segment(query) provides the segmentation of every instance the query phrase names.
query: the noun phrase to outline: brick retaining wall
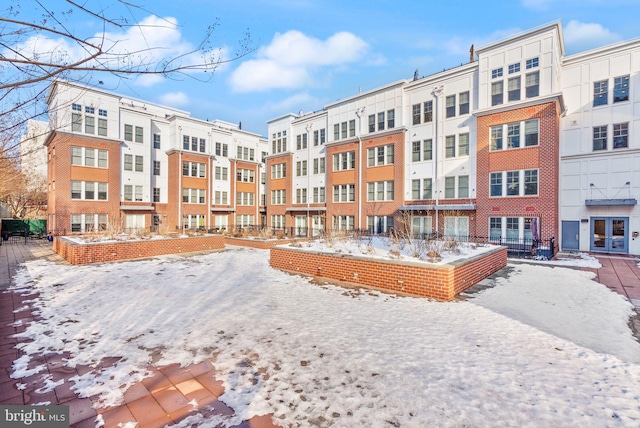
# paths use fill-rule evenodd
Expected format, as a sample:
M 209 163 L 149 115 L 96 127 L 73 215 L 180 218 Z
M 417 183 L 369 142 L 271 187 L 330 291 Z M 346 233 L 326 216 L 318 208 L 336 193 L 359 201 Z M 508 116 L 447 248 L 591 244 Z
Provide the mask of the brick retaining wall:
M 453 300 L 455 296 L 485 278 L 506 266 L 507 260 L 507 247 L 501 247 L 473 257 L 442 265 L 392 260 L 382 260 L 344 254 L 332 254 L 304 251 L 294 248 L 274 247 L 269 250 L 271 267 L 294 273 L 301 273 L 325 279 L 341 281 L 388 292 L 431 298 L 443 301 Z
M 53 250 L 73 265 L 81 264 L 107 262 L 140 258 L 144 258 L 162 255 L 224 249 L 224 236 L 218 235 L 211 236 L 204 236 L 180 238 L 172 238 L 132 241 L 125 241 L 102 243 L 90 243 L 82 244 L 76 243 L 64 237 L 54 237 Z
M 268 249 L 272 247 L 277 245 L 281 245 L 289 243 L 296 241 L 292 239 L 272 240 L 255 240 L 243 238 L 236 238 L 228 236 L 225 236 L 225 244 L 232 245 L 248 247 L 260 249 Z

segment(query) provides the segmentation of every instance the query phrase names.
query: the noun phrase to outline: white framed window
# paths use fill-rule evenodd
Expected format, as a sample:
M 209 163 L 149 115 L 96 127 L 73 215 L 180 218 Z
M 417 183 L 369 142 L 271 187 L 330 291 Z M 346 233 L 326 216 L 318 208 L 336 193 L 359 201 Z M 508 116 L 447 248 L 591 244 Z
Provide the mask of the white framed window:
M 520 72 L 520 63 L 518 62 L 519 63 L 515 63 L 508 66 L 508 73 L 511 74 L 515 73 Z
M 624 101 L 629 101 L 629 81 L 630 75 L 625 75 L 627 76 L 614 77 L 613 99 L 613 103 Z
M 594 82 L 593 108 L 594 107 L 608 104 L 608 80 L 603 80 Z
M 394 146 L 392 143 L 387 145 L 374 147 L 368 149 L 368 167 L 387 165 L 394 163 Z
M 333 202 L 355 202 L 355 184 L 342 184 L 340 185 L 333 185 Z
M 353 230 L 355 226 L 355 216 L 348 216 L 344 215 L 342 216 L 333 216 L 333 230 Z
M 537 196 L 539 191 L 539 173 L 538 169 L 531 169 L 527 170 L 503 171 L 490 173 L 490 197 L 506 197 Z
M 526 62 L 526 69 L 529 69 L 534 68 L 539 66 L 539 57 L 533 57 L 535 58 L 527 59 Z
M 451 96 L 446 96 L 445 101 L 445 115 L 447 118 L 456 116 L 455 115 L 456 109 L 456 96 L 454 95 L 449 95 Z
M 627 122 L 623 123 L 613 124 L 613 149 L 628 148 L 629 129 L 628 131 L 629 123 Z
M 433 233 L 432 220 L 432 216 L 411 216 L 411 232 L 414 237 L 421 237 L 425 235 L 429 235 Z
M 367 201 L 394 201 L 394 182 L 391 180 L 387 181 L 371 182 L 367 183 Z
M 286 166 L 285 162 L 280 164 L 275 164 L 271 166 L 271 178 L 274 179 L 278 179 L 286 177 Z
M 394 220 L 392 216 L 367 216 L 367 229 L 371 234 L 375 235 L 389 232 L 393 230 L 394 224 Z
M 455 240 L 466 240 L 469 235 L 469 217 L 465 216 L 445 216 L 444 221 L 444 235 Z
M 494 69 L 491 72 L 491 78 L 493 79 L 504 76 L 503 75 L 503 68 L 502 67 Z
M 470 106 L 469 91 L 466 91 L 459 94 L 459 115 L 469 114 Z
M 539 72 L 537 71 L 532 73 L 526 74 L 525 79 L 525 94 L 527 98 L 537 97 L 539 94 Z
M 228 205 L 228 192 L 226 191 L 215 191 L 214 194 L 214 204 L 219 205 Z
M 306 176 L 307 174 L 307 160 L 302 160 L 304 161 L 297 161 L 296 164 L 296 176 Z
M 337 153 L 333 155 L 333 170 L 336 171 L 354 169 L 355 167 L 355 151 L 351 151 L 347 152 Z
M 281 189 L 279 190 L 272 190 L 271 193 L 271 203 L 275 205 L 287 204 L 286 203 L 286 191 L 285 189 Z
M 504 103 L 504 83 L 505 82 L 501 81 L 491 83 L 491 106 L 499 105 Z
M 490 129 L 490 151 L 498 151 L 508 149 L 517 149 L 522 147 L 522 130 L 524 130 L 524 147 L 535 146 L 539 144 L 539 118 L 493 126 Z M 503 145 L 503 137 L 505 134 L 507 138 L 507 144 Z

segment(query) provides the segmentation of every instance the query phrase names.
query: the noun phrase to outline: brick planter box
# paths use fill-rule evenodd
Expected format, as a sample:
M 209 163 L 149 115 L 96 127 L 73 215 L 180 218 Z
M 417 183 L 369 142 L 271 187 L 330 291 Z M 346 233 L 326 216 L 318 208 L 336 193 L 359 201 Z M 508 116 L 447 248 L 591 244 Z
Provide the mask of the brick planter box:
M 248 247 L 260 249 L 268 249 L 274 246 L 287 244 L 298 240 L 295 239 L 287 239 L 267 240 L 253 239 L 237 238 L 233 237 L 225 236 L 225 244 L 232 245 Z
M 273 247 L 270 251 L 270 263 L 272 267 L 288 272 L 304 274 L 331 281 L 335 280 L 387 292 L 437 299 L 443 301 L 451 301 L 459 294 L 478 282 L 506 266 L 507 260 L 507 247 L 499 247 L 482 254 L 443 265 L 406 261 L 375 259 L 345 254 L 335 254 L 306 251 L 297 248 Z
M 72 264 L 76 265 L 81 264 L 107 262 L 152 257 L 162 255 L 224 249 L 224 236 L 218 235 L 193 237 L 153 239 L 149 240 L 108 242 L 104 243 L 87 243 L 83 244 L 75 242 L 65 237 L 54 237 L 53 250 Z

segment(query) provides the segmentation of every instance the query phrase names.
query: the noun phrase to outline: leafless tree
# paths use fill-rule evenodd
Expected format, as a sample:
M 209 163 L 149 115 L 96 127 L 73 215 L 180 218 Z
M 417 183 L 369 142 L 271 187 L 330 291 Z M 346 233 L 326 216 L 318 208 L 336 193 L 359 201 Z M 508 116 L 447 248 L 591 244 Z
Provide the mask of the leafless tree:
M 94 0 L 56 2 L 52 4 L 43 0 L 11 0 L 7 6 L 0 6 L 0 133 L 23 134 L 28 119 L 43 119 L 46 114 L 45 98 L 52 82 L 57 78 L 84 84 L 96 84 L 111 80 L 133 79 L 148 76 L 181 79 L 186 77 L 204 80 L 210 79 L 214 71 L 223 64 L 245 56 L 253 50 L 249 31 L 241 35 L 234 53 L 228 54 L 224 49 L 214 46 L 213 38 L 220 25 L 217 20 L 204 29 L 201 42 L 194 46 L 160 46 L 155 44 L 153 35 L 162 31 L 175 30 L 177 23 L 173 18 L 159 18 L 150 11 L 126 0 L 115 0 L 107 7 Z M 0 158 L 17 157 L 18 138 L 0 148 Z M 78 25 L 82 21 L 85 25 L 88 20 L 98 31 L 90 37 L 84 37 Z M 25 13 L 28 7 L 30 14 L 35 7 L 38 12 L 37 18 L 26 18 Z

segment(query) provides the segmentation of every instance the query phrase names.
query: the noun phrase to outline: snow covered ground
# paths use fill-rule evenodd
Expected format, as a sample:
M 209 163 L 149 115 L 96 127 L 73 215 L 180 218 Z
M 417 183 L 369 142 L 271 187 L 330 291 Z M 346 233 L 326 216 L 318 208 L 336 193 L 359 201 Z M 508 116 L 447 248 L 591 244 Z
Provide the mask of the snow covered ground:
M 83 395 L 101 394 L 104 405 L 118 404 L 126 387 L 142 378 L 154 352 L 163 352 L 158 365 L 196 363 L 215 355 L 215 367 L 227 389 L 221 399 L 244 417 L 273 413 L 289 426 L 329 425 L 344 426 L 640 426 L 640 348 L 626 324 L 633 308 L 627 300 L 592 281 L 592 275 L 561 267 L 509 264 L 505 277 L 496 279 L 495 285 L 462 301 L 444 303 L 316 284 L 269 268 L 267 250 L 236 249 L 192 257 L 165 256 L 151 260 L 73 267 L 42 261 L 29 262 L 15 277 L 15 288 L 41 293 L 34 303 L 40 309 L 43 320 L 29 326 L 22 335 L 34 341 L 23 344 L 28 355 L 69 350 L 73 356 L 66 364 L 94 364 L 104 357 L 124 357 L 112 367 L 75 378 L 75 388 Z M 232 426 L 240 422 L 239 416 L 199 422 L 204 426 Z M 14 377 L 23 376 L 29 356 L 16 363 Z M 268 373 L 267 379 L 256 374 L 259 370 Z

